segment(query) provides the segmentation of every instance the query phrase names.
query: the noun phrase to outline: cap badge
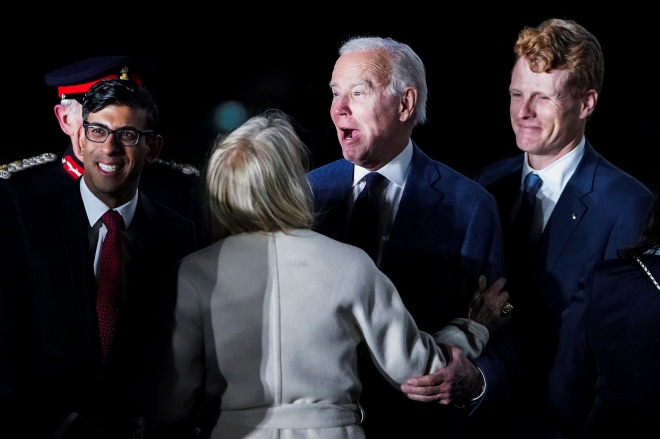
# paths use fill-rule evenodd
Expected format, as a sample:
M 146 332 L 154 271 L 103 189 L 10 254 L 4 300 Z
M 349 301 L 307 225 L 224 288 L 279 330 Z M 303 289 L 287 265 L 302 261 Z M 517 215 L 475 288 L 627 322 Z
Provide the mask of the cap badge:
M 129 69 L 127 65 L 120 70 L 120 74 L 119 79 L 124 80 L 130 80 L 128 73 Z

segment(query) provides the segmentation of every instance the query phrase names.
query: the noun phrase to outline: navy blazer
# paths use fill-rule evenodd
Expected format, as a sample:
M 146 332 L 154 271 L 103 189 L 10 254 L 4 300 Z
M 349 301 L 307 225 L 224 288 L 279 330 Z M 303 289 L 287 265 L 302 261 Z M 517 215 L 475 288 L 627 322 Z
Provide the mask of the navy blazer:
M 617 250 L 636 242 L 653 200 L 652 194 L 643 184 L 610 163 L 594 150 L 587 140 L 583 156 L 557 202 L 531 257 L 523 262 L 530 264 L 522 268 L 507 260 L 510 293 L 515 296 L 516 318 L 512 321 L 520 349 L 522 371 L 521 380 L 514 385 L 512 400 L 524 413 L 514 424 L 526 423 L 524 430 L 542 429 L 531 433 L 531 437 L 540 437 L 541 431 L 556 430 L 556 425 L 548 416 L 546 391 L 548 374 L 555 355 L 562 311 L 568 306 L 570 299 L 578 290 L 578 282 L 585 274 L 590 263 L 616 257 Z M 501 218 L 505 250 L 508 244 L 506 232 L 511 220 L 512 206 L 520 190 L 524 153 L 489 166 L 476 175 L 475 180 L 496 197 Z M 535 405 L 528 404 L 530 392 L 535 395 Z
M 558 416 L 560 428 L 566 439 L 581 437 L 605 438 L 613 431 L 625 431 L 627 437 L 642 437 L 660 429 L 660 376 L 658 369 L 660 362 L 660 292 L 639 264 L 632 259 L 602 261 L 592 266 L 569 307 L 563 312 L 559 346 L 556 360 L 550 376 L 550 394 L 553 407 Z M 659 283 L 660 281 L 660 255 L 644 255 L 639 257 Z
M 502 240 L 495 200 L 480 186 L 459 173 L 440 163 L 432 160 L 414 144 L 410 170 L 388 242 L 385 247 L 380 268 L 393 282 L 420 329 L 433 334 L 453 318 L 466 316 L 479 274 L 484 274 L 490 282 L 503 275 L 503 261 Z M 460 412 L 453 407 L 413 402 L 387 384 L 374 369 L 364 373 L 366 365 L 362 364 L 363 396 L 361 400 L 366 410 L 365 432 L 375 436 L 392 434 L 398 428 L 409 437 L 417 437 L 415 430 L 419 424 L 419 436 L 427 430 L 429 416 L 434 417 L 433 428 L 464 422 L 467 410 Z M 345 241 L 344 233 L 347 220 L 347 202 L 352 191 L 354 164 L 342 159 L 310 172 L 308 176 L 313 192 L 317 220 L 314 229 L 334 239 Z M 476 362 L 486 376 L 487 392 L 481 403 L 485 405 L 502 397 L 508 390 L 517 365 L 515 347 L 510 330 L 506 327 L 493 333 L 486 349 Z
M 636 242 L 653 200 L 653 195 L 642 183 L 613 165 L 595 151 L 587 140 L 582 158 L 560 197 L 551 215 L 536 247 L 532 267 L 532 285 L 526 283 L 523 288 L 537 296 L 546 314 L 548 330 L 558 334 L 560 314 L 568 305 L 571 297 L 577 290 L 578 282 L 586 273 L 588 265 L 593 262 L 616 257 L 617 250 Z M 474 179 L 495 196 L 501 216 L 502 231 L 506 230 L 511 221 L 510 216 L 514 200 L 519 192 L 524 154 L 500 161 L 482 170 Z M 533 325 L 537 327 L 539 315 L 535 315 Z M 539 312 L 536 306 L 531 312 Z M 517 279 L 510 279 L 514 284 Z
M 191 221 L 140 193 L 135 216 L 126 233 L 124 252 L 127 258 L 116 342 L 105 363 L 102 357 L 95 304 L 96 280 L 93 271 L 93 255 L 88 236 L 89 225 L 80 193 L 79 181 L 72 181 L 62 189 L 34 199 L 12 200 L 15 204 L 13 212 L 3 212 L 3 218 L 13 218 L 21 224 L 12 240 L 17 251 L 11 266 L 21 275 L 2 280 L 0 294 L 4 299 L 0 304 L 14 306 L 12 313 L 17 316 L 3 329 L 0 340 L 12 359 L 9 365 L 3 363 L 2 377 L 12 381 L 2 383 L 7 399 L 13 406 L 15 419 L 2 420 L 2 428 L 27 428 L 34 437 L 52 437 L 52 433 L 73 411 L 95 421 L 126 422 L 133 415 L 132 394 L 141 358 L 153 324 L 154 312 L 165 279 L 178 260 L 195 250 L 195 231 Z M 22 423 L 36 423 L 29 427 Z

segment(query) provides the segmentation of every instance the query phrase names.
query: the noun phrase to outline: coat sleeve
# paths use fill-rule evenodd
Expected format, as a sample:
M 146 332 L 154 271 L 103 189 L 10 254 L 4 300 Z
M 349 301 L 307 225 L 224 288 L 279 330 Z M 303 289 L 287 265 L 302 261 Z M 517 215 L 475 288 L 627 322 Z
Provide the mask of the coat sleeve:
M 449 325 L 433 335 L 418 330 L 416 323 L 404 305 L 398 292 L 390 280 L 369 260 L 361 271 L 363 273 L 360 287 L 364 293 L 358 295 L 358 299 L 353 308 L 353 313 L 361 330 L 375 365 L 387 380 L 396 387 L 411 376 L 418 376 L 434 372 L 446 365 L 447 356 L 436 342 L 454 345 L 473 355 L 478 355 L 488 339 L 488 332 L 486 328 L 476 323 L 471 324 L 467 319 L 457 319 Z
M 437 332 L 433 334 L 434 339 L 437 344 L 444 344 L 459 347 L 465 356 L 471 360 L 477 359 L 485 347 L 489 339 L 489 332 L 486 327 L 472 320 L 465 318 L 453 318 L 447 325 Z
M 634 191 L 630 191 L 628 197 L 627 203 L 621 207 L 620 213 L 613 225 L 611 233 L 607 242 L 607 246 L 604 259 L 612 259 L 617 257 L 618 250 L 636 243 L 648 214 L 653 201 L 652 195 L 647 191 L 638 191 L 637 195 L 630 196 Z

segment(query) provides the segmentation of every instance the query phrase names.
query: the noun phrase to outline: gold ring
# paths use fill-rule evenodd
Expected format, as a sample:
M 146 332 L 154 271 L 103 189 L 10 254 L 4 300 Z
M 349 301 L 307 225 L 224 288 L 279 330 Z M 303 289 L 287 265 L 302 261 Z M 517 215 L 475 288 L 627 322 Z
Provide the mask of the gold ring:
M 505 302 L 502 307 L 501 310 L 501 315 L 505 317 L 509 316 L 512 312 L 514 308 L 509 302 Z

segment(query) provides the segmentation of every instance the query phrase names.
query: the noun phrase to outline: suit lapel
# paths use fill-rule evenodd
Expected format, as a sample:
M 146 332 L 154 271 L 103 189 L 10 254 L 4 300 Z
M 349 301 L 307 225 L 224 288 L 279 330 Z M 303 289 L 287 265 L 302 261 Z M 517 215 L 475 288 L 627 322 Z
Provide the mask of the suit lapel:
M 538 255 L 545 255 L 545 260 L 538 264 L 538 269 L 548 273 L 557 262 L 568 242 L 588 209 L 584 197 L 593 191 L 593 183 L 595 174 L 599 161 L 599 157 L 587 140 L 583 156 L 574 173 L 569 180 L 560 197 L 546 225 L 538 245 Z
M 72 287 L 71 292 L 78 307 L 78 312 L 82 323 L 86 330 L 84 331 L 89 345 L 101 355 L 95 302 L 96 294 L 96 284 L 93 269 L 93 256 L 90 252 L 90 247 L 88 233 L 88 220 L 78 185 L 74 184 L 64 195 L 58 217 L 59 229 L 64 246 Z
M 409 173 L 401 200 L 384 254 L 382 266 L 386 265 L 385 261 L 395 256 L 389 249 L 393 248 L 404 248 L 409 247 L 422 236 L 429 220 L 438 206 L 443 196 L 440 184 L 441 176 L 431 160 L 413 143 L 413 153 Z

